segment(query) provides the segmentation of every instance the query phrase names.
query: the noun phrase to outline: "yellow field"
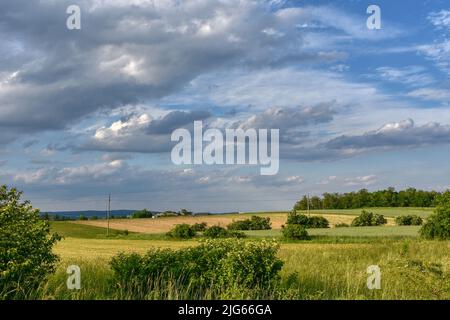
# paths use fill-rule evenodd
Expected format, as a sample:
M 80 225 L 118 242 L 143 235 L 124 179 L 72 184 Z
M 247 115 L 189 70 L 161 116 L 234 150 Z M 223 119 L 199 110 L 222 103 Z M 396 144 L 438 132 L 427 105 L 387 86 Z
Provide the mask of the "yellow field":
M 54 252 L 60 256 L 62 260 L 66 261 L 82 259 L 83 260 L 109 260 L 111 257 L 120 252 L 128 252 L 144 253 L 153 248 L 168 248 L 177 249 L 189 246 L 193 246 L 199 243 L 195 241 L 170 241 L 152 240 L 98 239 L 66 238 L 59 242 L 55 247 Z
M 117 230 L 127 230 L 132 232 L 147 233 L 164 233 L 169 231 L 174 225 L 183 223 L 190 224 L 205 222 L 210 226 L 215 225 L 219 225 L 225 227 L 230 223 L 237 220 L 243 220 L 251 217 L 250 214 L 232 214 L 228 215 L 189 216 L 166 217 L 143 219 L 116 219 L 110 220 L 110 228 Z M 331 228 L 338 223 L 345 223 L 350 224 L 355 217 L 354 215 L 324 214 L 311 214 L 312 216 L 316 215 L 325 217 L 330 223 Z M 273 229 L 281 229 L 281 226 L 286 223 L 287 215 L 284 213 L 270 213 L 256 214 L 254 215 L 265 217 L 270 217 Z M 104 228 L 108 225 L 106 220 L 90 220 L 88 221 L 76 221 L 75 223 L 90 225 Z M 387 218 L 388 222 L 387 225 L 394 225 L 394 218 Z

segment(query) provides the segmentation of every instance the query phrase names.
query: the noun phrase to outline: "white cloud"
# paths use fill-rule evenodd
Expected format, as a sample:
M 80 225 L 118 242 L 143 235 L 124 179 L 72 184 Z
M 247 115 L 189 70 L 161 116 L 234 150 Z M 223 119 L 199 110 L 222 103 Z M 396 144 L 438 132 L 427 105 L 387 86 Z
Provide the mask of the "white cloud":
M 368 186 L 376 183 L 377 181 L 377 176 L 375 175 L 368 175 L 364 176 L 360 176 L 353 178 L 346 178 L 345 181 L 345 185 L 348 186 Z
M 379 76 L 383 79 L 389 81 L 402 83 L 414 86 L 422 86 L 430 84 L 434 82 L 434 80 L 432 76 L 426 73 L 426 68 L 419 66 L 410 66 L 401 68 L 387 67 L 380 67 L 376 69 Z
M 437 66 L 444 72 L 450 74 L 450 39 L 446 39 L 441 42 L 438 42 L 431 44 L 422 45 L 417 47 L 417 50 L 430 60 L 434 61 Z
M 435 101 L 449 102 L 450 100 L 450 89 L 432 88 L 422 88 L 409 92 L 407 95 L 411 97 L 420 98 L 424 100 Z
M 428 20 L 438 29 L 450 29 L 450 11 L 448 10 L 442 10 L 438 12 L 433 12 L 428 16 Z

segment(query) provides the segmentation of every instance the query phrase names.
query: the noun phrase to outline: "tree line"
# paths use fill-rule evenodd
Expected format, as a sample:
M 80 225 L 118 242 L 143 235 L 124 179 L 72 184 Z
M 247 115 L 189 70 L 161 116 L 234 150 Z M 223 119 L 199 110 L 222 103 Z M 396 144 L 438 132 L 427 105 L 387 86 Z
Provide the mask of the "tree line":
M 392 187 L 388 189 L 370 192 L 366 189 L 362 189 L 356 192 L 342 193 L 324 193 L 321 197 L 317 196 L 310 197 L 304 196 L 294 205 L 294 210 L 307 210 L 308 208 L 312 210 L 323 209 L 355 209 L 369 207 L 434 207 L 438 196 L 442 194 L 442 192 L 418 190 L 414 188 L 410 188 L 401 191 L 397 191 Z

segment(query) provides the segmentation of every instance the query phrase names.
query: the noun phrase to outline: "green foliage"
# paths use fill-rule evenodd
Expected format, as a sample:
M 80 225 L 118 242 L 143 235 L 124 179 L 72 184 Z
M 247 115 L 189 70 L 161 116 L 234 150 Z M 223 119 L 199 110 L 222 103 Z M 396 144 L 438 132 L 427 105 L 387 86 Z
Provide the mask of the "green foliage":
M 277 256 L 279 245 L 272 241 L 250 242 L 245 242 L 241 240 L 225 239 L 221 240 L 209 240 L 196 247 L 177 250 L 163 249 L 153 249 L 143 256 L 136 254 L 126 254 L 122 253 L 112 258 L 110 264 L 114 274 L 114 280 L 118 288 L 128 296 L 138 299 L 144 298 L 153 290 L 158 287 L 168 287 L 174 284 L 183 288 L 193 288 L 200 291 L 212 288 L 216 288 L 226 297 L 236 289 L 243 290 L 252 288 L 256 286 L 265 287 L 279 280 L 279 274 L 283 263 Z
M 269 230 L 271 229 L 271 225 L 270 218 L 268 217 L 264 217 L 252 216 L 250 219 L 235 221 L 229 224 L 227 227 L 230 230 Z
M 192 225 L 192 229 L 196 232 L 203 232 L 205 231 L 207 227 L 207 223 L 206 222 L 202 222 L 200 223 L 194 223 L 196 224 Z
M 337 223 L 335 226 L 335 228 L 339 228 L 350 227 L 348 224 L 344 223 Z
M 35 290 L 54 270 L 58 258 L 52 251 L 52 247 L 60 238 L 57 234 L 50 235 L 50 229 L 49 222 L 40 218 L 39 211 L 33 208 L 28 201 L 21 201 L 21 197 L 22 193 L 13 188 L 9 189 L 5 186 L 0 186 L 0 299 L 19 298 L 25 297 Z
M 306 227 L 308 224 L 309 219 L 308 218 L 307 216 L 302 214 L 298 214 L 294 211 L 288 214 L 287 224 L 292 224 L 301 225 Z
M 367 207 L 433 207 L 436 203 L 436 199 L 440 194 L 439 192 L 418 190 L 411 188 L 397 192 L 394 188 L 387 188 L 389 189 L 370 192 L 366 189 L 362 189 L 357 192 L 343 193 L 324 193 L 322 197 L 313 197 L 309 199 L 305 196 L 294 205 L 294 210 L 307 210 L 308 208 L 313 210 L 326 209 L 355 209 Z
M 327 228 L 329 227 L 329 223 L 327 219 L 323 217 L 319 216 L 317 216 L 309 217 L 303 214 L 298 214 L 294 211 L 293 211 L 288 215 L 287 224 L 295 224 L 304 226 L 306 228 Z
M 182 209 L 179 211 L 179 215 L 186 216 L 193 215 L 193 212 L 189 211 L 186 209 Z
M 309 237 L 306 229 L 303 225 L 297 224 L 288 224 L 285 226 L 283 226 L 282 231 L 283 237 L 287 239 L 294 240 L 305 240 L 309 239 Z
M 81 214 L 78 219 L 78 220 L 83 221 L 89 220 L 88 219 L 85 215 Z
M 383 215 L 377 214 L 364 210 L 363 210 L 360 215 L 353 220 L 351 225 L 355 227 L 368 226 L 377 226 L 386 224 L 387 222 Z
M 427 239 L 432 239 L 445 240 L 450 239 L 450 191 L 448 191 L 443 194 L 437 199 L 437 206 L 434 214 L 429 217 L 426 222 L 422 227 L 420 231 L 421 236 Z
M 395 221 L 397 225 L 403 225 L 401 226 L 410 225 L 422 225 L 423 221 L 424 220 L 420 217 L 416 215 L 402 215 L 404 216 L 400 216 L 396 217 Z
M 327 228 L 329 227 L 329 223 L 327 219 L 323 217 L 319 216 L 312 216 L 314 217 L 309 217 L 308 221 L 307 228 Z
M 228 230 L 222 227 L 218 226 L 212 226 L 208 228 L 207 228 L 204 233 L 203 235 L 208 238 L 216 239 L 219 238 L 243 238 L 247 236 L 244 233 L 236 231 Z
M 188 239 L 193 238 L 196 234 L 195 230 L 189 225 L 187 224 L 178 224 L 173 227 L 172 230 L 167 233 L 167 236 L 178 239 Z
M 154 215 L 151 212 L 146 209 L 142 209 L 144 210 L 136 211 L 132 214 L 131 218 L 135 219 L 142 218 L 150 218 Z

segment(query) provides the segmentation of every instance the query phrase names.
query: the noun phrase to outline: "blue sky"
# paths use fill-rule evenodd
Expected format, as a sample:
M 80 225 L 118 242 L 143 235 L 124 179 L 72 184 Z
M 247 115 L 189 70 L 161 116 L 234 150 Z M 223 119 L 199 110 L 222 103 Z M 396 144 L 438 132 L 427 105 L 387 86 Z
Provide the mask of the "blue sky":
M 197 211 L 273 210 L 289 209 L 302 194 L 393 187 L 401 189 L 408 187 L 442 190 L 450 188 L 448 159 L 450 154 L 450 7 L 446 1 L 212 1 L 208 0 L 176 1 L 115 0 L 109 1 L 18 1 L 0 3 L 0 183 L 19 187 L 35 205 L 43 210 L 105 209 L 106 194 L 113 193 L 113 208 L 149 208 L 155 210 L 188 208 Z M 178 127 L 191 128 L 193 120 L 202 120 L 209 128 L 280 128 L 280 172 L 275 176 L 259 176 L 259 167 L 229 165 L 217 166 L 175 166 L 170 160 L 170 133 Z M 67 30 L 65 9 L 74 3 L 81 8 L 81 30 Z M 377 4 L 381 10 L 382 30 L 369 30 L 366 25 L 368 5 Z

